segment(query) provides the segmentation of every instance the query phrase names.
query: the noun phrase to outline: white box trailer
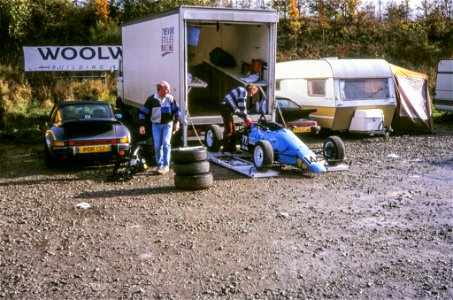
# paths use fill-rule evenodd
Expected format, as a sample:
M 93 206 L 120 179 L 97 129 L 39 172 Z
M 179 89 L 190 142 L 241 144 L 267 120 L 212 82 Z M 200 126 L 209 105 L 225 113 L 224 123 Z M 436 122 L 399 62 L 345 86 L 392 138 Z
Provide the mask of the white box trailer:
M 118 103 L 123 107 L 134 108 L 133 115 L 137 115 L 137 110 L 155 90 L 157 82 L 167 80 L 171 86 L 171 94 L 175 97 L 184 113 L 183 134 L 185 146 L 188 139 L 188 129 L 192 130 L 192 124 L 199 128 L 211 124 L 222 124 L 219 109 L 224 96 L 232 89 L 238 86 L 245 86 L 252 76 L 247 72 L 253 62 L 259 62 L 262 71 L 258 74 L 258 80 L 253 83 L 259 86 L 260 92 L 249 101 L 248 106 L 252 119 L 258 118 L 260 112 L 255 110 L 260 103 L 267 119 L 274 119 L 273 107 L 274 95 L 277 23 L 279 19 L 276 11 L 262 10 L 244 10 L 236 9 L 181 6 L 181 7 L 122 25 L 122 46 L 123 54 L 118 81 Z M 234 59 L 235 65 L 214 62 L 209 58 L 217 47 Z
M 437 72 L 436 76 L 435 95 L 433 100 L 436 110 L 441 111 L 449 112 L 453 112 L 453 60 L 441 60 L 438 64 Z
M 396 99 L 392 71 L 389 63 L 381 59 L 347 59 L 326 58 L 317 60 L 299 60 L 276 63 L 276 96 L 286 97 L 292 99 L 304 109 L 316 109 L 316 112 L 310 113 L 310 118 L 318 122 L 319 126 L 337 131 L 347 131 L 374 134 L 387 134 L 390 130 L 394 112 L 396 107 Z

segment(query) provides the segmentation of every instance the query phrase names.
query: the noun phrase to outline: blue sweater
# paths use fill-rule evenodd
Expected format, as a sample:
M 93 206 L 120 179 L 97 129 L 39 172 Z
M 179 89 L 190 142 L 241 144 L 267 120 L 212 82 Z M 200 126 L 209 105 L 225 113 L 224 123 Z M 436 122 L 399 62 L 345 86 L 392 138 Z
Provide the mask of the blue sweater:
M 153 123 L 166 124 L 174 120 L 179 120 L 181 113 L 179 106 L 176 102 L 174 98 L 170 94 L 166 95 L 163 99 L 160 99 L 157 93 L 156 93 L 147 99 L 144 105 L 140 108 L 139 115 L 139 121 L 140 125 L 144 125 L 145 121 L 148 119 Z

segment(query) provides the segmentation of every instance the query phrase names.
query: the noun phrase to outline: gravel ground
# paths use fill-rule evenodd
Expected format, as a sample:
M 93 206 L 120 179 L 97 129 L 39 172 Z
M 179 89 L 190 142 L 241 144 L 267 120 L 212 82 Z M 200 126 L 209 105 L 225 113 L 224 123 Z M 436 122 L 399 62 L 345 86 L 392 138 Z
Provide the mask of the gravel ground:
M 164 176 L 153 175 L 149 172 L 139 173 L 131 181 L 111 183 L 106 180 L 112 166 L 74 167 L 63 170 L 46 170 L 40 145 L 0 143 L 0 273 L 1 279 L 0 298 L 9 299 L 453 299 L 453 123 L 436 124 L 437 133 L 432 135 L 393 135 L 390 139 L 344 136 L 347 158 L 351 165 L 349 171 L 303 176 L 294 168 L 276 167 L 280 174 L 277 178 L 250 179 L 215 165 L 210 165 L 215 181 L 210 189 L 198 191 L 183 191 L 173 188 L 173 171 Z M 310 147 L 319 147 L 322 138 L 305 138 Z M 83 201 L 91 205 L 88 209 L 74 207 Z

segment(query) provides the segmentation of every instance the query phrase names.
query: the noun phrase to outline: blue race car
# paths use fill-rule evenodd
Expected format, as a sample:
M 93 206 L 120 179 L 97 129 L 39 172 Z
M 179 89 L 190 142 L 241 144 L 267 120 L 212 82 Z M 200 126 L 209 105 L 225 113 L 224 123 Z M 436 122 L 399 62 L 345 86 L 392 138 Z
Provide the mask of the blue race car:
M 263 116 L 257 122 L 253 122 L 248 126 L 244 126 L 238 130 L 238 137 L 241 150 L 251 153 L 254 165 L 258 169 L 264 170 L 270 168 L 276 162 L 283 164 L 295 166 L 303 171 L 310 171 L 316 173 L 326 172 L 329 168 L 334 167 L 340 164 L 344 161 L 345 150 L 343 141 L 337 136 L 330 136 L 324 141 L 322 151 L 322 158 L 305 145 L 306 144 L 290 130 L 274 122 L 267 121 Z M 219 125 L 210 125 L 205 132 L 205 143 L 209 151 L 216 152 L 220 150 L 222 138 L 222 131 Z

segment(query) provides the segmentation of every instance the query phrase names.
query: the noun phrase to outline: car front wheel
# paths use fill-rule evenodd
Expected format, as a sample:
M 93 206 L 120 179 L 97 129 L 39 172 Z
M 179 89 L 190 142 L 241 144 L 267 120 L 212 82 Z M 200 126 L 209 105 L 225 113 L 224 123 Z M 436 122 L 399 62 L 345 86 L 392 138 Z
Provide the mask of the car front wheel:
M 253 154 L 253 160 L 254 164 L 257 169 L 262 170 L 268 169 L 272 166 L 274 159 L 274 155 L 272 146 L 268 141 L 262 140 L 257 143 L 254 149 Z
M 45 160 L 47 168 L 52 169 L 59 167 L 60 167 L 60 163 L 58 162 L 56 158 L 51 155 L 49 150 L 46 145 L 44 151 L 45 156 Z

